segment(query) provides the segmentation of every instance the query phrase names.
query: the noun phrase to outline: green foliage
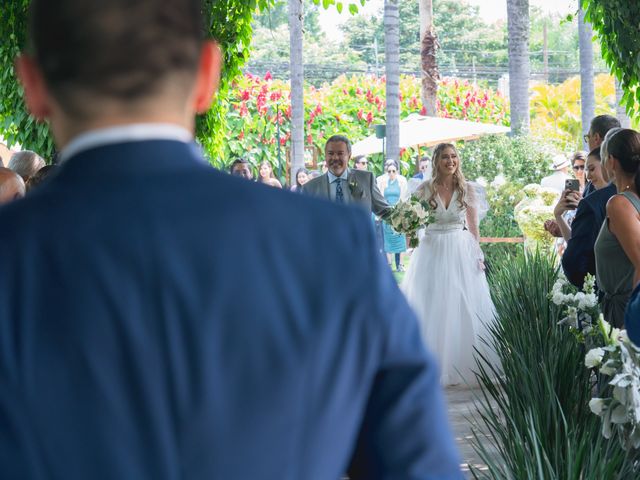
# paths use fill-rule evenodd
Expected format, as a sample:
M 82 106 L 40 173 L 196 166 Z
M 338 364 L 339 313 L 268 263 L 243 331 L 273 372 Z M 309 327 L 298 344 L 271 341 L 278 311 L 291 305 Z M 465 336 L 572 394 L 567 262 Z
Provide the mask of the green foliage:
M 530 104 L 531 112 L 531 131 L 535 136 L 542 137 L 552 140 L 560 149 L 566 152 L 583 149 L 581 109 L 580 77 L 574 76 L 557 85 L 542 83 L 532 87 Z M 615 107 L 616 103 L 614 81 L 610 75 L 600 74 L 594 79 L 596 108 L 596 115 L 606 114 L 615 115 Z
M 637 117 L 640 112 L 640 90 L 638 86 L 640 82 L 640 37 L 638 33 L 638 20 L 640 16 L 640 3 L 636 0 L 580 0 L 585 12 L 585 17 L 592 25 L 601 45 L 602 56 L 614 75 L 619 80 L 624 92 L 621 103 L 625 106 L 630 117 Z
M 501 175 L 507 179 L 512 179 L 524 184 L 540 182 L 541 178 L 549 174 L 550 159 L 555 152 L 552 146 L 540 139 L 525 136 L 511 137 L 499 135 L 483 137 L 478 140 L 466 142 L 460 146 L 460 153 L 463 163 L 463 168 L 466 178 L 473 179 L 484 178 L 487 182 L 492 182 L 496 176 Z
M 591 413 L 588 404 L 593 386 L 589 371 L 583 367 L 584 349 L 567 329 L 556 325 L 562 316 L 559 307 L 551 302 L 548 295 L 558 275 L 554 258 L 537 253 L 505 259 L 490 279 L 496 312 L 496 322 L 491 328 L 488 343 L 494 347 L 499 359 L 479 358 L 477 376 L 481 389 L 477 399 L 479 411 L 474 420 L 476 428 L 474 446 L 488 468 L 487 472 L 473 470 L 474 478 L 493 479 L 544 479 L 548 480 L 585 479 L 591 480 L 637 478 L 634 466 L 635 456 L 628 456 L 619 446 L 617 438 L 606 441 L 600 433 L 600 420 Z
M 22 90 L 19 86 L 14 72 L 14 60 L 25 43 L 27 26 L 27 14 L 30 2 L 29 0 L 14 0 L 10 2 L 4 2 L 0 12 L 0 36 L 3 40 L 0 44 L 0 133 L 10 146 L 20 142 L 23 148 L 36 151 L 46 158 L 51 156 L 53 152 L 53 143 L 47 124 L 38 124 L 28 115 L 22 99 Z
M 14 73 L 13 64 L 14 58 L 25 46 L 29 0 L 5 0 L 0 11 L 0 36 L 3 40 L 0 44 L 0 133 L 12 144 L 18 142 L 25 148 L 34 150 L 44 156 L 52 155 L 54 146 L 50 133 L 46 125 L 39 125 L 26 113 L 21 90 Z M 248 58 L 252 35 L 252 19 L 257 9 L 263 11 L 272 8 L 276 0 L 203 0 L 203 10 L 206 14 L 208 35 L 220 42 L 224 52 L 224 66 L 217 100 L 223 100 L 228 93 L 230 85 Z M 228 104 L 223 101 L 216 101 L 209 112 L 198 119 L 196 136 L 211 158 L 216 158 L 223 152 Z M 317 5 L 321 4 L 325 9 L 340 2 L 333 0 L 312 0 Z M 350 4 L 350 11 L 358 6 Z
M 438 53 L 438 61 L 445 64 L 458 63 L 470 64 L 474 56 L 478 65 L 495 66 L 507 66 L 506 43 L 506 33 L 504 27 L 496 28 L 485 23 L 479 13 L 479 7 L 455 0 L 433 1 L 434 23 L 440 46 Z M 376 38 L 379 46 L 378 64 L 384 65 L 384 30 L 382 12 L 367 16 L 360 15 L 349 19 L 341 28 L 345 35 L 346 47 L 358 53 L 359 60 L 365 64 L 372 65 L 376 64 L 373 47 Z M 398 4 L 400 17 L 400 51 L 402 68 L 415 70 L 420 66 L 419 11 L 418 2 L 411 0 L 400 0 Z
M 290 129 L 289 84 L 280 80 L 272 80 L 268 74 L 265 80 L 248 74 L 237 78 L 228 97 L 228 134 L 223 153 L 214 163 L 222 165 L 228 162 L 232 157 L 240 155 L 248 156 L 254 165 L 264 160 L 271 162 L 275 172 L 286 170 L 284 150 L 289 147 Z M 306 144 L 322 150 L 326 138 L 335 133 L 341 133 L 356 141 L 372 134 L 374 124 L 385 123 L 385 77 L 361 76 L 342 76 L 331 83 L 327 83 L 318 88 L 307 84 L 305 90 L 305 134 Z M 440 116 L 503 124 L 508 123 L 508 102 L 493 90 L 464 82 L 444 79 L 441 83 L 438 95 L 438 107 Z M 401 118 L 421 112 L 420 91 L 420 81 L 411 76 L 402 76 L 400 80 L 401 106 Z M 404 174 L 413 174 L 414 150 L 403 150 L 401 158 L 401 168 Z M 381 174 L 382 158 L 373 164 L 375 173 Z M 280 160 L 278 160 L 278 131 L 280 140 Z

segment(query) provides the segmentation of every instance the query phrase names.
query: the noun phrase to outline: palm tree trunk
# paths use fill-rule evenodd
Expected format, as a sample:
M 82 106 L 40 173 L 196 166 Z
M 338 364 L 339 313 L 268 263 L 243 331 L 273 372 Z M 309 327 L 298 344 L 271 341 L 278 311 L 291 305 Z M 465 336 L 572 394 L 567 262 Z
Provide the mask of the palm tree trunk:
M 304 91 L 303 80 L 304 76 L 303 67 L 303 5 L 302 0 L 289 0 L 290 57 L 291 107 L 291 140 L 290 163 L 290 179 L 293 179 L 296 171 L 300 168 L 304 167 Z
M 399 21 L 398 0 L 385 0 L 384 9 L 385 51 L 386 91 L 386 158 L 389 159 L 399 160 L 399 122 L 400 112 L 399 89 Z
M 431 116 L 435 117 L 437 113 L 436 105 L 439 74 L 436 58 L 436 54 L 438 46 L 436 33 L 434 33 L 433 18 L 433 9 L 432 0 L 419 0 L 421 52 L 421 68 L 422 76 L 421 99 L 427 116 Z
M 592 43 L 593 33 L 591 25 L 586 21 L 584 11 L 580 6 L 579 9 L 578 21 L 579 39 L 580 68 L 581 86 L 581 107 L 582 133 L 585 134 L 589 131 L 591 119 L 595 116 L 595 90 L 594 79 L 593 56 L 593 45 Z M 583 148 L 587 149 L 587 144 L 583 142 Z M 580 141 L 585 142 L 582 138 Z
M 507 0 L 508 30 L 509 81 L 509 89 L 511 120 L 511 134 L 526 133 L 529 129 L 529 84 L 530 72 L 529 49 L 529 0 Z

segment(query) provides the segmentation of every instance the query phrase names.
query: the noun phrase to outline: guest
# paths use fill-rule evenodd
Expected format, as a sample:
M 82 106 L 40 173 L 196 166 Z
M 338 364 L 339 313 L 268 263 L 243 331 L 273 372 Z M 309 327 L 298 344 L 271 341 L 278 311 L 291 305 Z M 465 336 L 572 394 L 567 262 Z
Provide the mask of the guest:
M 585 169 L 587 154 L 587 152 L 583 151 L 577 151 L 572 155 L 571 160 L 571 164 L 574 176 L 579 182 L 580 187 L 579 191 L 584 193 L 585 187 Z
M 22 177 L 12 170 L 4 167 L 0 167 L 0 205 L 5 204 L 17 199 L 24 197 L 26 191 L 25 184 Z
M 246 159 L 241 157 L 234 160 L 231 164 L 229 170 L 231 175 L 243 178 L 249 180 L 253 180 L 253 175 L 251 167 L 249 161 Z
M 426 156 L 420 159 L 419 166 L 419 173 L 418 173 L 412 177 L 418 179 L 425 181 L 432 178 L 432 171 L 431 158 Z
M 362 170 L 367 171 L 368 169 L 368 159 L 365 155 L 362 155 L 354 157 L 354 168 L 357 170 Z
M 447 421 L 437 364 L 421 343 L 416 319 L 375 250 L 368 217 L 361 212 L 301 196 L 297 198 L 221 173 L 207 166 L 193 139 L 195 114 L 209 111 L 225 56 L 216 43 L 206 40 L 202 0 L 30 0 L 30 48 L 16 59 L 16 71 L 24 86 L 26 103 L 36 118 L 48 119 L 62 158 L 60 171 L 29 199 L 0 208 L 0 470 L 2 479 L 303 479 L 429 478 L 461 480 L 460 463 Z
M 303 188 L 304 192 L 316 197 L 328 199 L 338 203 L 358 205 L 380 217 L 386 216 L 392 210 L 378 189 L 372 172 L 348 168 L 349 161 L 351 156 L 351 142 L 345 135 L 332 135 L 325 144 L 325 162 L 328 172 L 307 182 Z
M 303 185 L 307 183 L 309 179 L 309 171 L 305 168 L 299 168 L 296 173 L 295 178 L 295 185 L 291 186 L 291 191 L 297 192 L 301 192 Z
M 379 190 L 382 192 L 389 205 L 394 205 L 409 198 L 409 192 L 406 178 L 398 174 L 398 164 L 393 160 L 388 160 L 385 164 L 386 177 L 379 177 L 377 182 Z M 392 257 L 395 257 L 395 263 L 396 271 L 401 272 L 405 270 L 402 264 L 402 253 L 406 251 L 406 239 L 405 235 L 395 232 L 388 223 L 383 222 L 383 239 L 384 250 L 387 255 L 390 267 L 392 262 Z
M 29 178 L 26 183 L 26 191 L 29 192 L 34 188 L 46 181 L 57 169 L 57 165 L 46 165 Z
M 10 159 L 8 166 L 8 168 L 12 170 L 22 177 L 25 182 L 35 173 L 46 165 L 46 161 L 33 151 L 25 150 L 13 154 Z
M 619 120 L 615 117 L 611 115 L 598 115 L 592 119 L 588 133 L 583 136 L 584 139 L 587 143 L 590 151 L 601 146 L 608 132 L 612 129 L 621 127 Z M 583 195 L 586 196 L 594 191 L 595 189 L 591 184 L 587 184 Z
M 543 187 L 554 189 L 559 193 L 561 193 L 565 190 L 565 181 L 571 177 L 568 174 L 570 163 L 569 159 L 564 154 L 559 154 L 554 157 L 550 168 L 555 171 L 550 175 L 543 178 L 540 183 Z
M 640 133 L 630 129 L 622 129 L 611 136 L 607 145 L 608 159 L 602 159 L 609 175 L 613 180 L 619 193 L 610 198 L 606 206 L 607 221 L 603 223 L 595 244 L 596 274 L 599 287 L 604 294 L 601 303 L 605 319 L 615 326 L 621 328 L 624 324 L 624 313 L 631 292 L 640 279 L 640 199 L 637 194 L 640 190 L 640 176 L 638 172 L 640 165 Z
M 277 180 L 273 174 L 273 170 L 270 163 L 267 161 L 263 161 L 259 166 L 259 170 L 258 183 L 263 183 L 276 188 L 282 188 L 282 185 L 279 180 Z
M 616 188 L 614 184 L 608 182 L 608 174 L 601 164 L 601 147 L 597 147 L 588 154 L 586 166 L 586 177 L 593 190 L 579 202 L 576 211 L 571 227 L 569 240 L 561 260 L 563 271 L 570 282 L 579 288 L 583 287 L 584 279 L 587 274 L 596 275 L 594 245 L 606 214 L 606 205 L 608 201 L 616 192 Z M 609 136 L 601 146 L 605 149 Z M 618 130 L 614 128 L 610 132 Z

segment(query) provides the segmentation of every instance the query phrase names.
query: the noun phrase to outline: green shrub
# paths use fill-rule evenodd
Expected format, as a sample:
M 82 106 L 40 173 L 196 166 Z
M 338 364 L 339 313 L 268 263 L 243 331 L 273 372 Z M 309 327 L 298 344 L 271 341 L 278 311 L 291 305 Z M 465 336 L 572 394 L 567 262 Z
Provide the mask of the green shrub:
M 584 366 L 584 349 L 567 329 L 556 325 L 562 315 L 559 308 L 550 301 L 548 294 L 557 276 L 554 258 L 536 253 L 506 259 L 490 278 L 497 322 L 491 327 L 491 338 L 486 340 L 496 351 L 500 363 L 479 357 L 477 378 L 481 388 L 477 398 L 478 412 L 474 419 L 475 431 L 474 447 L 488 467 L 488 471 L 472 471 L 475 478 L 498 479 L 611 479 L 638 478 L 633 466 L 638 457 L 629 456 L 621 449 L 617 437 L 605 441 L 600 432 L 600 421 L 588 408 L 593 385 L 590 373 Z
M 542 178 L 550 173 L 549 166 L 555 150 L 553 146 L 540 139 L 523 136 L 512 137 L 503 135 L 494 135 L 481 138 L 477 140 L 460 143 L 459 150 L 463 163 L 463 169 L 465 176 L 469 179 L 477 179 L 481 177 L 491 182 L 499 175 L 503 175 L 507 179 L 511 179 L 523 184 L 539 183 Z

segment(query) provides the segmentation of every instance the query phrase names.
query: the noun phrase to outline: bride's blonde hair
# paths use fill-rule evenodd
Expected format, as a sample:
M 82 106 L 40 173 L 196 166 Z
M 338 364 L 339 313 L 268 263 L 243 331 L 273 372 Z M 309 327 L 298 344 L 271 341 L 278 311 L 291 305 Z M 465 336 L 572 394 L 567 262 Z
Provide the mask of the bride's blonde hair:
M 435 186 L 437 184 L 441 181 L 441 174 L 439 168 L 442 153 L 447 148 L 453 149 L 458 159 L 458 164 L 456 170 L 453 175 L 453 188 L 458 191 L 458 200 L 460 208 L 466 208 L 467 204 L 466 200 L 467 194 L 467 184 L 461 169 L 461 158 L 455 146 L 450 143 L 440 143 L 434 149 L 432 157 L 433 172 L 430 186 L 431 194 L 428 201 L 432 208 L 436 209 L 437 205 L 435 198 L 437 192 Z

